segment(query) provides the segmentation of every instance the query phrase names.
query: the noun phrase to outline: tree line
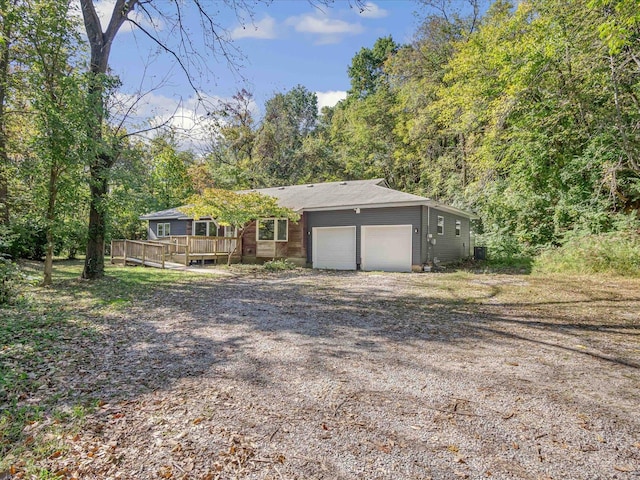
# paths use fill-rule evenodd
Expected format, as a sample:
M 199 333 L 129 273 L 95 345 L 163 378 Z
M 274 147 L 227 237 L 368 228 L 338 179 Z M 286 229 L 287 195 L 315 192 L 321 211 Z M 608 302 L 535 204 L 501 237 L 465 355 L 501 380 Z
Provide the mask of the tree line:
M 581 234 L 637 229 L 640 195 L 640 15 L 635 0 L 525 0 L 515 3 L 499 0 L 485 8 L 476 0 L 459 12 L 428 9 L 410 44 L 400 44 L 387 36 L 360 50 L 346 67 L 352 85 L 344 100 L 319 112 L 317 96 L 303 85 L 272 95 L 258 116 L 251 92 L 243 89 L 211 113 L 212 123 L 206 154 L 183 150 L 172 131 L 159 132 L 152 140 L 136 137 L 112 119 L 108 100 L 121 84 L 108 74 L 109 46 L 131 10 L 149 3 L 117 0 L 111 20 L 103 32 L 91 1 L 81 0 L 82 18 L 68 14 L 71 3 L 51 0 L 0 0 L 0 253 L 14 257 L 46 258 L 45 283 L 50 281 L 53 255 L 86 253 L 85 278 L 99 277 L 104 269 L 104 243 L 114 237 L 137 238 L 145 235 L 139 214 L 178 206 L 207 188 L 242 189 L 311 182 L 385 177 L 394 188 L 429 197 L 479 213 L 478 237 L 497 256 L 532 254 Z
M 385 177 L 394 188 L 444 201 L 480 214 L 479 238 L 495 256 L 532 255 L 549 246 L 557 246 L 576 235 L 638 229 L 640 191 L 640 11 L 633 0 L 538 0 L 513 3 L 497 0 L 480 16 L 481 4 L 471 1 L 468 14 L 442 11 L 425 16 L 410 45 L 398 45 L 391 37 L 379 38 L 373 46 L 360 49 L 347 69 L 352 84 L 346 99 L 316 115 L 314 95 L 301 85 L 266 101 L 264 121 L 255 125 L 247 108 L 247 92 L 241 91 L 225 111 L 225 124 L 207 162 L 215 180 L 228 188 L 250 187 L 329 180 Z

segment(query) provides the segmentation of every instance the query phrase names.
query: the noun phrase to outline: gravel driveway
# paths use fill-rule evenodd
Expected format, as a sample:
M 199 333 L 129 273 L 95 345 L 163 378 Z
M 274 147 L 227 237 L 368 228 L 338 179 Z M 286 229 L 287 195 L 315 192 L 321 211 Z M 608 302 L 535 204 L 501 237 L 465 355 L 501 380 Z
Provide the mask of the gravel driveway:
M 92 355 L 64 380 L 101 398 L 100 408 L 88 418 L 85 430 L 67 441 L 73 454 L 51 460 L 52 465 L 83 478 L 413 479 L 495 478 L 500 479 L 640 479 L 640 282 L 496 275 L 432 274 L 319 273 L 305 270 L 274 275 L 244 273 L 228 276 L 184 279 L 172 288 L 159 287 L 152 296 L 116 314 L 101 326 L 101 341 L 89 344 Z

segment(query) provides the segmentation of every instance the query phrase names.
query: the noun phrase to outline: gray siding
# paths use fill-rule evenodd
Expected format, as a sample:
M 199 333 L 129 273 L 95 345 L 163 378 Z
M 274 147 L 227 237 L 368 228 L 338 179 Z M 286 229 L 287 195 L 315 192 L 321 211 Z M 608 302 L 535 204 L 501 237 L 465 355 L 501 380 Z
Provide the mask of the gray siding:
M 425 235 L 424 261 L 430 261 L 436 258 L 441 262 L 450 262 L 455 261 L 470 255 L 470 219 L 433 208 L 428 208 L 426 214 L 426 222 L 429 226 L 427 233 L 431 233 L 436 240 L 436 245 L 429 246 Z M 437 235 L 437 220 L 438 215 L 444 217 L 444 235 Z M 461 222 L 461 229 L 460 236 L 456 236 L 455 229 L 455 224 L 457 220 Z
M 415 266 L 421 264 L 421 234 L 422 230 L 421 221 L 421 206 L 409 207 L 385 208 L 370 209 L 362 208 L 358 214 L 352 209 L 305 213 L 307 220 L 307 262 L 312 263 L 312 228 L 317 227 L 350 226 L 356 225 L 356 234 L 357 264 L 360 265 L 361 254 L 360 250 L 361 244 L 361 233 L 360 226 L 365 225 L 412 225 L 414 229 L 413 237 L 412 262 Z M 418 233 L 414 232 L 418 227 Z
M 170 230 L 171 235 L 187 235 L 187 224 L 191 222 L 191 220 L 150 220 L 148 228 L 148 239 L 152 240 L 157 239 L 157 223 L 171 223 Z

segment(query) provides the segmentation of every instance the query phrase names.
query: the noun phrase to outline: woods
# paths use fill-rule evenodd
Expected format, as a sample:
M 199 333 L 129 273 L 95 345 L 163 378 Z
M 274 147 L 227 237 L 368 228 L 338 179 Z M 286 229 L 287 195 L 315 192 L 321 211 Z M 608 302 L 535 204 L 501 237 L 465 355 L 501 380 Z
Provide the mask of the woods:
M 490 5 L 474 0 L 458 12 L 426 8 L 410 45 L 385 36 L 359 50 L 345 69 L 352 84 L 344 100 L 319 112 L 317 95 L 303 84 L 275 94 L 259 107 L 250 91 L 240 86 L 235 97 L 221 101 L 210 115 L 210 137 L 206 151 L 187 151 L 169 129 L 138 137 L 127 125 L 114 123 L 109 100 L 122 86 L 108 71 L 110 46 L 130 12 L 147 9 L 156 2 L 116 1 L 109 24 L 101 26 L 92 1 L 82 0 L 81 18 L 70 13 L 71 3 L 46 0 L 1 0 L 0 5 L 0 254 L 6 259 L 47 257 L 44 284 L 51 282 L 51 258 L 61 253 L 72 257 L 86 250 L 84 278 L 97 278 L 104 273 L 104 242 L 113 237 L 141 238 L 145 231 L 137 216 L 145 212 L 177 206 L 208 188 L 238 189 L 323 181 L 385 177 L 393 188 L 434 198 L 479 214 L 476 243 L 487 245 L 493 258 L 531 256 L 589 235 L 638 232 L 640 197 L 640 17 L 635 0 L 542 0 L 511 3 L 501 0 Z M 183 50 L 185 31 L 175 25 L 176 38 L 156 38 L 194 86 L 195 57 Z M 195 2 L 206 24 L 213 20 L 200 2 Z M 213 41 L 214 54 L 226 56 L 225 45 Z M 153 11 L 171 20 L 169 5 Z M 250 4 L 238 3 L 235 8 L 250 9 Z M 134 22 L 146 35 L 155 35 Z

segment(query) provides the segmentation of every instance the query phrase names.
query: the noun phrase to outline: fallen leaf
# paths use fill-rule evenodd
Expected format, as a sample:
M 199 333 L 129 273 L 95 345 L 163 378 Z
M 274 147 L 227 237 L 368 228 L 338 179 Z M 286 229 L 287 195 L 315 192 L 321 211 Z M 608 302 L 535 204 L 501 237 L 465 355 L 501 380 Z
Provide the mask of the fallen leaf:
M 192 425 L 197 425 L 203 421 L 204 419 L 203 417 L 199 417 L 199 418 L 194 419 L 192 423 L 194 424 Z
M 59 450 L 53 453 L 53 454 L 49 456 L 49 459 L 54 459 L 60 457 L 62 455 L 62 451 Z
M 634 469 L 632 467 L 626 466 L 620 466 L 616 465 L 615 467 L 614 465 L 614 469 L 621 472 L 632 472 Z
M 446 449 L 454 453 L 458 453 L 459 452 L 459 448 L 455 445 L 449 445 Z
M 518 450 L 519 448 L 519 447 L 518 443 L 514 442 L 513 441 L 512 445 L 515 450 Z

